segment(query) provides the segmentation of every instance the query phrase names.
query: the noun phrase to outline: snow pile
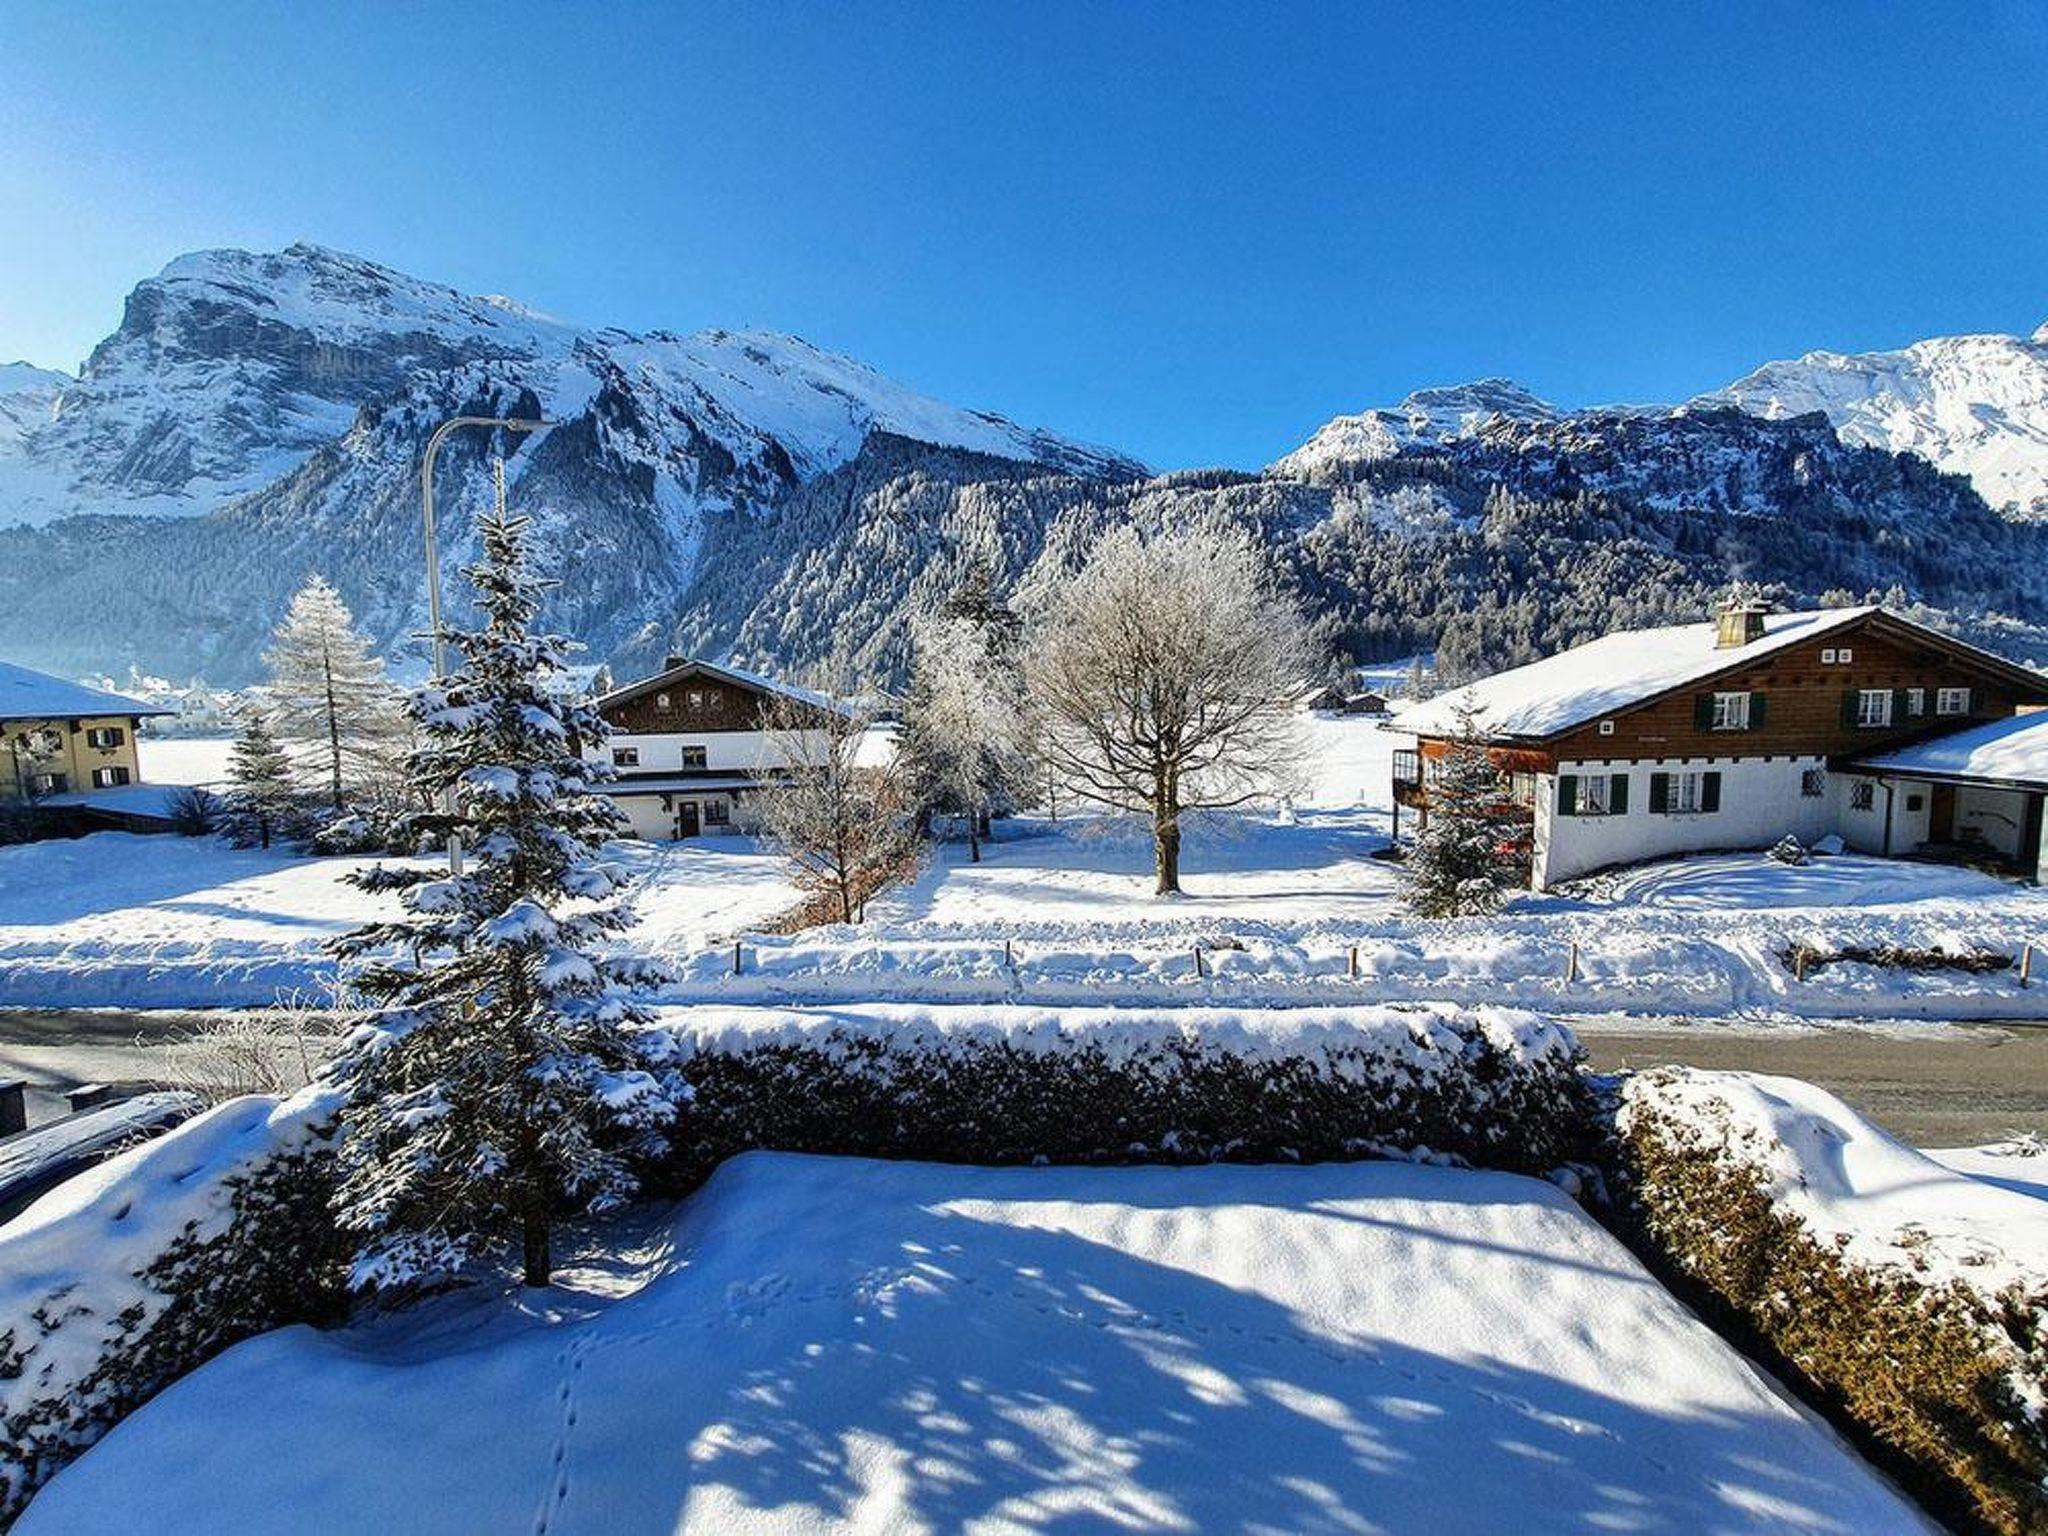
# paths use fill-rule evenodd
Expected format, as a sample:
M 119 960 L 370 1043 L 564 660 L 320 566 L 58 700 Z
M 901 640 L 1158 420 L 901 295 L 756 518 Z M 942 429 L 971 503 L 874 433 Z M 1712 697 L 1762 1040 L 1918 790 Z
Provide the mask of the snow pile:
M 313 1149 L 334 1108 L 332 1094 L 312 1090 L 285 1101 L 256 1097 L 237 1099 L 66 1181 L 0 1229 L 0 1424 L 6 1428 L 4 1456 L 0 1456 L 0 1522 L 40 1484 L 139 1402 L 221 1345 L 275 1319 L 247 1315 L 257 1289 L 303 1267 L 289 1250 L 249 1242 L 238 1227 L 252 1218 L 249 1190 Z M 305 1294 L 315 1287 L 301 1274 Z
M 2048 1527 L 2048 1203 L 2018 1189 L 1958 1172 L 1894 1141 L 1825 1091 L 1791 1079 L 1667 1068 L 1628 1077 L 1619 1087 L 1615 1115 L 1615 1186 L 1640 1244 L 1696 1285 L 1792 1366 L 1823 1400 L 1875 1443 L 1933 1512 L 1953 1524 L 2016 1534 Z
M 1511 1176 L 1378 1164 L 1301 1168 L 981 1169 L 759 1154 L 735 1161 L 651 1239 L 639 1274 L 589 1273 L 549 1296 L 461 1294 L 336 1335 L 291 1328 L 245 1343 L 173 1386 L 46 1489 L 18 1533 L 160 1531 L 671 1532 L 1142 1530 L 1444 1533 L 1621 1529 L 1890 1536 L 1927 1528 L 1908 1504 L 1652 1281 L 1626 1251 L 1553 1188 Z

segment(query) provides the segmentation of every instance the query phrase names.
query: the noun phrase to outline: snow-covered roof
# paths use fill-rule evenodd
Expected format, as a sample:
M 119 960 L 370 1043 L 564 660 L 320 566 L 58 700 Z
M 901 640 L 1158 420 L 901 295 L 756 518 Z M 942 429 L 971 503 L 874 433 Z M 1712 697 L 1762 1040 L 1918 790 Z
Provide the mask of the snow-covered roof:
M 0 662 L 0 720 L 34 720 L 94 716 L 153 716 L 173 713 L 168 709 L 5 662 Z
M 657 686 L 681 680 L 693 673 L 702 673 L 747 688 L 792 699 L 820 710 L 852 717 L 854 711 L 850 706 L 826 694 L 789 683 L 727 663 L 714 663 L 692 659 L 649 676 L 618 687 L 599 697 L 595 702 L 598 708 L 636 696 Z
M 168 821 L 176 817 L 179 797 L 195 786 L 176 784 L 132 783 L 127 785 L 84 789 L 43 797 L 36 802 L 39 806 L 49 808 L 81 808 L 126 816 Z
M 1402 713 L 1402 728 L 1424 735 L 1443 735 L 1455 732 L 1459 707 L 1472 707 L 1483 735 L 1540 738 L 1580 726 L 1800 643 L 1848 626 L 1880 610 L 1873 606 L 1765 615 L 1765 635 L 1739 648 L 1719 648 L 1716 621 L 1613 633 L 1545 659 L 1451 690 Z
M 1988 781 L 2048 788 L 2048 709 L 1978 725 L 1906 747 L 1859 759 L 1859 766 L 1911 775 Z

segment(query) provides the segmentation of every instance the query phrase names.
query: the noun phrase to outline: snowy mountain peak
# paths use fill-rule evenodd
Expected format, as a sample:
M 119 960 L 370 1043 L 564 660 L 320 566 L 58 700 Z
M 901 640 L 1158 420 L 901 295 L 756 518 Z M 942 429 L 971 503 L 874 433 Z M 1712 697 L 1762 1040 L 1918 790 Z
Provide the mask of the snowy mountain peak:
M 2023 516 L 2048 517 L 2048 325 L 2028 339 L 1997 333 L 1927 339 L 1897 350 L 1852 354 L 1822 350 L 1767 364 L 1720 390 L 1696 398 L 1693 404 L 1727 404 L 1771 420 L 1822 411 L 1845 442 L 1916 454 L 1944 470 L 1967 475 L 1987 502 Z
M 1550 421 L 1560 416 L 1557 409 L 1514 380 L 1492 376 L 1460 385 L 1428 388 L 1411 393 L 1392 409 L 1381 408 L 1333 419 L 1317 431 L 1306 443 L 1269 467 L 1271 473 L 1292 478 L 1308 478 L 1348 463 L 1370 462 L 1391 457 L 1410 447 L 1441 444 L 1467 437 L 1494 420 Z

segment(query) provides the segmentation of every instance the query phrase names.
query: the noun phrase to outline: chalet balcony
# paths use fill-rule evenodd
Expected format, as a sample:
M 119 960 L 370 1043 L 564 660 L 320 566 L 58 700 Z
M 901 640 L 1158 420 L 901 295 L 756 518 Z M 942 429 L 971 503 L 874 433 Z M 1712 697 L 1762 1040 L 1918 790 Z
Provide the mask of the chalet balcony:
M 1391 778 L 1394 802 L 1400 806 L 1419 807 L 1425 803 L 1421 755 L 1418 750 L 1402 749 L 1392 753 Z

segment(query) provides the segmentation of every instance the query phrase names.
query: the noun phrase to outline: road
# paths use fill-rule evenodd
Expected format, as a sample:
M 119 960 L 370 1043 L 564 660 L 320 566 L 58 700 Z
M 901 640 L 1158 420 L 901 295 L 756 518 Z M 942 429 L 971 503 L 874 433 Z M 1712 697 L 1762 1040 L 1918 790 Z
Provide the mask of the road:
M 1978 1146 L 2023 1130 L 2048 1135 L 2048 1026 L 1954 1026 L 1902 1034 L 1843 1028 L 1752 1033 L 1721 1025 L 1632 1027 L 1629 1020 L 1571 1020 L 1597 1068 L 1615 1069 L 1674 1063 L 1796 1076 L 1825 1086 L 1903 1139 L 1922 1146 Z M 64 1090 L 89 1081 L 157 1080 L 164 1076 L 166 1053 L 210 1015 L 193 1013 L 0 1010 L 0 1077 L 28 1080 L 32 1124 L 65 1112 Z

